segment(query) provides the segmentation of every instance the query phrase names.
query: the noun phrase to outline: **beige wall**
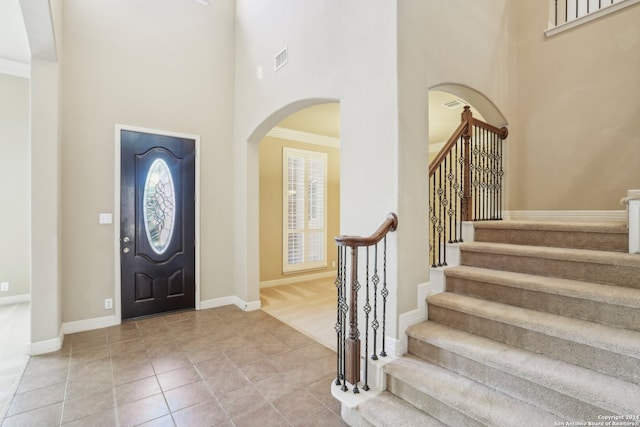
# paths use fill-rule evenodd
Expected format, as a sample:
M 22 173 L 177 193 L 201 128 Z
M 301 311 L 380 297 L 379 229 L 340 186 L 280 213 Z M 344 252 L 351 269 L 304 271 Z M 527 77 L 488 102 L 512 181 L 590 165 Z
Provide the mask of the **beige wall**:
M 340 166 L 339 149 L 326 147 L 270 137 L 265 137 L 260 143 L 260 165 L 260 209 L 260 282 L 296 277 L 300 277 L 303 281 L 305 275 L 314 274 L 336 270 L 332 265 L 337 265 L 337 252 L 334 237 L 340 234 L 339 220 L 340 216 Z M 288 273 L 283 275 L 283 201 L 282 197 L 283 187 L 283 147 L 314 151 L 326 153 L 328 157 L 327 172 L 327 240 L 326 244 L 327 256 L 327 267 L 322 269 L 316 269 L 306 272 Z
M 509 139 L 509 210 L 622 210 L 619 201 L 628 189 L 640 187 L 640 83 L 640 6 L 637 5 L 551 38 L 545 38 L 543 33 L 547 25 L 547 2 L 521 1 L 515 2 L 517 30 L 513 55 L 517 62 L 513 92 L 517 115 L 512 120 Z
M 200 135 L 200 190 L 201 300 L 232 296 L 233 226 L 232 144 L 233 136 L 234 24 L 235 10 L 233 1 L 213 1 L 207 8 L 193 1 L 156 0 L 109 0 L 64 0 L 63 118 L 62 183 L 64 189 L 62 207 L 63 212 L 62 237 L 64 322 L 75 321 L 114 314 L 113 310 L 103 310 L 103 299 L 114 296 L 114 225 L 98 225 L 98 213 L 115 213 L 119 207 L 114 205 L 115 125 L 120 124 L 196 135 Z
M 234 180 L 237 196 L 234 207 L 235 218 L 236 268 L 234 280 L 237 295 L 247 301 L 259 298 L 260 264 L 259 235 L 259 142 L 270 129 L 290 114 L 310 105 L 329 102 L 340 102 L 340 234 L 369 235 L 384 221 L 390 211 L 396 211 L 399 203 L 397 126 L 396 3 L 386 0 L 355 1 L 329 0 L 318 1 L 280 0 L 266 2 L 262 0 L 237 0 Z M 388 278 L 394 289 L 398 280 L 396 267 L 397 257 L 416 261 L 420 255 L 408 244 L 399 251 L 395 234 L 389 239 Z M 289 62 L 277 71 L 273 71 L 273 58 L 285 45 L 289 48 Z M 387 330 L 394 334 L 396 302 L 395 294 L 389 297 Z M 410 220 L 404 222 L 401 215 L 400 222 L 406 233 L 410 232 Z M 421 268 L 414 262 L 408 269 L 413 270 Z
M 415 309 L 417 305 L 417 284 L 428 281 L 428 160 L 429 118 L 428 97 L 429 89 L 445 84 L 454 84 L 471 88 L 476 92 L 460 95 L 479 109 L 482 103 L 475 101 L 474 94 L 483 95 L 508 117 L 509 27 L 510 1 L 504 0 L 449 0 L 445 2 L 414 0 L 398 0 L 398 89 L 399 121 L 398 166 L 402 172 L 395 183 L 399 191 L 399 208 L 398 246 L 411 249 L 412 256 L 399 258 L 399 283 L 398 296 L 400 313 Z M 484 116 L 489 117 L 485 111 L 481 111 Z
M 30 290 L 30 183 L 29 98 L 29 80 L 25 78 L 0 74 L 0 219 L 0 234 L 2 243 L 0 247 L 0 282 L 8 282 L 10 287 L 8 292 L 0 292 L 0 298 L 10 296 L 28 294 Z

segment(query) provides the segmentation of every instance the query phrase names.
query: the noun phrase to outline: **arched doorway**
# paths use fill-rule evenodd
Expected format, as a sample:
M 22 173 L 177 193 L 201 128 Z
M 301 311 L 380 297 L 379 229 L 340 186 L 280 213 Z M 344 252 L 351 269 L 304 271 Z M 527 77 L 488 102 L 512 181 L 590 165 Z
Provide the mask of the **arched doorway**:
M 332 347 L 335 340 L 333 325 L 335 321 L 335 276 L 337 256 L 333 239 L 340 231 L 340 108 L 338 102 L 322 102 L 299 109 L 280 120 L 258 142 L 258 166 L 259 275 L 260 298 L 263 310 L 328 347 Z

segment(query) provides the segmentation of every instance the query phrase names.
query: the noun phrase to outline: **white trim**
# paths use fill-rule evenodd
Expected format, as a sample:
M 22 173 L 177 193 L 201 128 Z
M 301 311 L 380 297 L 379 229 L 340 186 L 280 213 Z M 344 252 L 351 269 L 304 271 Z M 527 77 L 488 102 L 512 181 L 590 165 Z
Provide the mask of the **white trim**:
M 116 325 L 120 324 L 120 322 L 116 320 L 116 316 L 114 315 L 100 317 L 69 322 L 64 322 L 62 325 L 62 330 L 65 335 L 75 333 L 91 330 L 99 329 Z
M 304 275 L 270 280 L 268 281 L 263 281 L 259 283 L 260 288 L 265 288 L 278 286 L 315 280 L 332 277 L 334 277 L 338 274 L 336 270 L 322 272 Z
M 417 290 L 418 308 L 401 314 L 398 319 L 398 332 L 400 339 L 397 344 L 394 355 L 400 357 L 408 351 L 408 339 L 406 331 L 409 327 L 427 320 L 428 311 L 427 310 L 426 298 L 433 293 L 430 282 L 418 285 Z
M 545 31 L 545 36 L 548 38 L 572 29 L 621 10 L 625 8 L 630 7 L 640 2 L 640 0 L 625 0 L 602 8 L 596 11 L 564 23 L 558 25 Z
M 506 220 L 526 220 L 559 221 L 583 221 L 608 222 L 627 221 L 627 214 L 626 210 L 583 210 L 585 211 L 576 210 L 566 211 L 558 210 L 556 211 L 504 211 L 504 216 Z
M 60 350 L 64 341 L 64 334 L 61 327 L 58 337 L 51 339 L 42 341 L 32 342 L 30 343 L 28 352 L 31 356 L 54 352 Z
M 313 133 L 305 132 L 276 126 L 269 131 L 266 136 L 293 141 L 323 146 L 331 148 L 340 148 L 340 139 Z
M 630 200 L 629 203 L 629 214 L 628 218 L 629 224 L 629 253 L 636 254 L 640 254 L 640 200 Z
M 115 289 L 114 294 L 115 324 L 120 324 L 122 319 L 121 304 L 121 284 L 120 245 L 120 223 L 121 147 L 120 132 L 125 130 L 179 138 L 191 139 L 195 141 L 195 237 L 196 241 L 195 254 L 195 310 L 201 309 L 200 298 L 200 247 L 201 249 L 200 238 L 200 136 L 196 135 L 154 129 L 120 124 L 115 124 L 115 130 L 114 195 L 113 223 L 114 227 L 114 285 Z
M 236 296 L 226 296 L 228 297 L 214 298 L 216 299 L 205 300 L 200 303 L 200 310 L 208 309 L 213 308 L 231 305 L 235 305 L 241 309 L 245 311 L 252 311 L 257 310 L 261 308 L 261 304 L 260 300 L 253 301 L 247 302 Z
M 20 77 L 26 78 L 30 78 L 31 74 L 31 68 L 30 64 L 6 59 L 0 57 L 0 73 Z
M 0 297 L 0 306 L 3 305 L 9 305 L 21 303 L 26 302 L 30 302 L 31 300 L 31 295 L 29 294 L 21 294 L 19 295 L 14 295 L 10 296 Z

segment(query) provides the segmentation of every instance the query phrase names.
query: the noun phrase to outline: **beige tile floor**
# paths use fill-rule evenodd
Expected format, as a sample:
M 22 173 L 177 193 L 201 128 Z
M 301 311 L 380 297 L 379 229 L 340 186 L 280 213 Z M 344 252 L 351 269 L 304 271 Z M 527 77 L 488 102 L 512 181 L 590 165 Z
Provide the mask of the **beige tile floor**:
M 336 320 L 336 305 L 337 293 L 333 278 L 309 281 L 261 289 L 261 296 L 262 310 L 335 351 L 336 347 L 336 334 L 334 327 Z
M 30 303 L 26 302 L 12 304 L 0 305 L 0 419 L 2 419 L 7 411 L 24 369 L 29 359 L 28 354 L 28 348 L 30 340 Z
M 54 353 L 31 357 L 1 427 L 26 426 L 215 426 L 345 426 L 339 415 L 340 405 L 330 394 L 330 384 L 335 374 L 335 354 L 329 349 L 262 311 L 244 312 L 233 306 L 172 314 L 67 336 L 62 349 Z

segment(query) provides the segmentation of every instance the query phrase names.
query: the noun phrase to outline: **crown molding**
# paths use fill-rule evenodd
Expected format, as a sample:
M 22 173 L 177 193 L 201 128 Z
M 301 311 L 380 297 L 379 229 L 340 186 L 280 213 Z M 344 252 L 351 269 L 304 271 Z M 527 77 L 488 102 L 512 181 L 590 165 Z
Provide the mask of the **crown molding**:
M 323 146 L 331 148 L 340 148 L 340 139 L 327 136 L 280 127 L 273 127 L 267 134 L 267 136 L 277 138 Z
M 11 60 L 0 58 L 0 73 L 19 77 L 30 78 L 31 69 L 30 64 Z

